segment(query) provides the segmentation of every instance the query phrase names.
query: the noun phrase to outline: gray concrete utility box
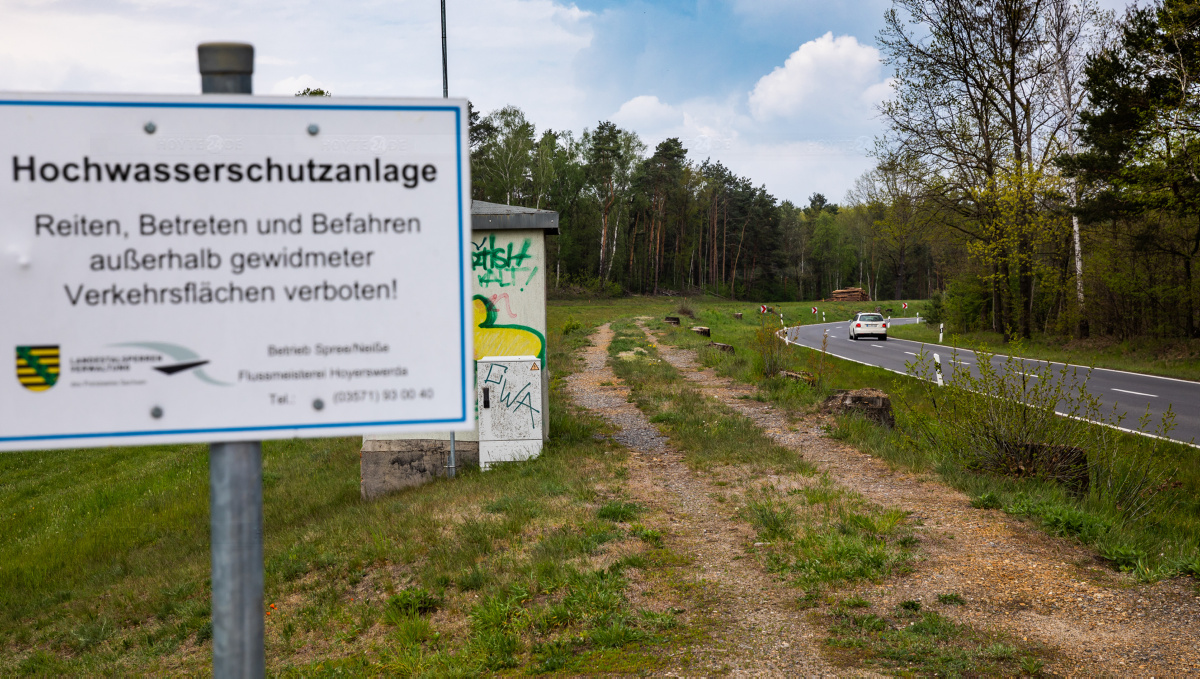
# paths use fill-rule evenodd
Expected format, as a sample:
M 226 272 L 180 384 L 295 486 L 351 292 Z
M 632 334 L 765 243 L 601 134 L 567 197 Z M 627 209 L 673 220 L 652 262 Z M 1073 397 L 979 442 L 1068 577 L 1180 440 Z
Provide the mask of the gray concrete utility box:
M 545 439 L 549 434 L 548 373 L 546 369 L 546 279 L 549 272 L 546 259 L 546 236 L 558 234 L 558 212 L 474 201 L 472 207 L 471 271 L 475 325 L 474 354 L 476 360 L 486 356 L 535 356 L 541 361 L 542 387 L 541 430 Z M 449 435 L 445 431 L 415 434 L 365 436 L 361 454 L 361 490 L 363 499 L 371 499 L 396 490 L 420 485 L 445 474 L 449 450 Z M 478 431 L 461 433 L 456 436 L 457 466 L 479 466 Z

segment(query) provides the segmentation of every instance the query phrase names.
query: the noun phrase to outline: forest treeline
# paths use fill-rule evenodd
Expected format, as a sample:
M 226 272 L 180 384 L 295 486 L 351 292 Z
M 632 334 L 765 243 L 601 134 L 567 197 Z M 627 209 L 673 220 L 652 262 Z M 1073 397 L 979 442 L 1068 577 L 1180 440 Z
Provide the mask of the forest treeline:
M 892 96 L 879 107 L 886 131 L 875 144 L 876 164 L 837 205 L 814 193 L 803 206 L 775 199 L 765 188 L 709 159 L 690 158 L 680 139 L 669 138 L 650 150 L 636 134 L 605 120 L 576 137 L 571 131 L 538 130 L 516 106 L 471 116 L 473 198 L 559 211 L 561 234 L 547 245 L 552 288 L 594 294 L 700 292 L 760 301 L 821 299 L 835 289 L 854 286 L 869 290 L 874 300 L 931 297 L 928 311 L 956 330 L 992 329 L 1010 337 L 1030 337 L 1033 333 L 1198 336 L 1196 267 L 1200 248 L 1200 1 L 1164 0 L 1116 16 L 1085 0 L 893 0 L 878 41 L 885 64 L 894 71 Z
M 692 159 L 678 138 L 668 138 L 651 151 L 635 133 L 605 121 L 577 136 L 570 131 L 538 130 L 519 108 L 509 106 L 482 117 L 473 111 L 471 133 L 473 192 L 474 199 L 552 210 L 560 213 L 560 235 L 548 243 L 551 288 L 596 294 L 711 292 L 722 296 L 768 300 L 821 298 L 833 289 L 880 273 L 867 269 L 875 259 L 868 221 L 861 214 L 856 220 L 817 193 L 804 208 L 779 200 L 748 178 L 736 175 L 719 162 Z

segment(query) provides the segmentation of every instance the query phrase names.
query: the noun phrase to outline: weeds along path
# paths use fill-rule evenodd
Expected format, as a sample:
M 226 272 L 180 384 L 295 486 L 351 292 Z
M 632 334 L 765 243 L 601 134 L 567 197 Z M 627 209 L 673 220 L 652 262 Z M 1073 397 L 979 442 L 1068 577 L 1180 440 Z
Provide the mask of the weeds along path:
M 702 601 L 708 610 L 688 611 L 687 616 L 706 618 L 715 625 L 715 646 L 693 649 L 695 667 L 685 670 L 690 674 L 705 667 L 738 675 L 811 676 L 846 674 L 825 664 L 817 647 L 821 636 L 795 607 L 796 592 L 763 573 L 751 558 L 746 560 L 744 547 L 754 540 L 750 528 L 731 519 L 730 509 L 716 504 L 709 495 L 718 490 L 684 464 L 681 454 L 667 446 L 663 436 L 628 399 L 629 392 L 609 368 L 607 350 L 614 334 L 607 323 L 593 335 L 593 345 L 584 350 L 584 368 L 568 377 L 568 389 L 575 403 L 599 414 L 620 431 L 613 437 L 636 452 L 630 456 L 628 488 L 632 498 L 652 511 L 672 551 L 689 556 L 697 570 L 696 581 L 683 589 L 696 592 L 694 604 Z
M 660 344 L 658 354 L 701 390 L 750 418 L 779 444 L 803 451 L 807 460 L 817 464 L 837 482 L 882 505 L 901 507 L 922 523 L 924 560 L 916 564 L 913 573 L 876 584 L 861 585 L 850 590 L 888 608 L 907 600 L 935 603 L 940 595 L 958 593 L 966 602 L 947 615 L 977 628 L 1001 628 L 1018 637 L 1057 649 L 1059 659 L 1044 669 L 1075 676 L 1200 676 L 1200 591 L 1185 578 L 1145 585 L 1102 566 L 1089 549 L 1035 530 L 997 510 L 972 509 L 967 496 L 940 483 L 889 468 L 885 463 L 829 438 L 823 432 L 824 419 L 815 415 L 791 423 L 783 411 L 749 397 L 755 389 L 701 368 L 694 352 Z M 659 340 L 642 325 L 650 342 Z

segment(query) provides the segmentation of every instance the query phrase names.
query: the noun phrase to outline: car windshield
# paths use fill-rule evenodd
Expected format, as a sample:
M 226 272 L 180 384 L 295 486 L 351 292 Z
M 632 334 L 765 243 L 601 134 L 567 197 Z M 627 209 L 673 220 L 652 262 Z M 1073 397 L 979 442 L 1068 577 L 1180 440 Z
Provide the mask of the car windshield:
M 859 318 L 860 321 L 869 322 L 878 322 L 883 321 L 883 317 L 878 314 L 862 314 Z

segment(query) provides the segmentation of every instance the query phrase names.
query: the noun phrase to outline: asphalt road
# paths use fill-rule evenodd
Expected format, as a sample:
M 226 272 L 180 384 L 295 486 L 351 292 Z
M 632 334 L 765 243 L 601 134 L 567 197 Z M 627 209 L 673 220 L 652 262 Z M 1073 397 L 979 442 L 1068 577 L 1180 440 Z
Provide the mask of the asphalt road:
M 1175 414 L 1175 428 L 1167 435 L 1173 439 L 1194 444 L 1200 440 L 1200 382 L 1161 377 L 1101 368 L 1095 368 L 1087 385 L 1089 391 L 1103 402 L 1103 412 L 1108 413 L 1115 404 L 1118 413 L 1127 413 L 1123 428 L 1136 428 L 1138 419 L 1149 409 L 1152 418 L 1150 428 L 1154 428 L 1169 405 Z M 953 379 L 955 367 L 950 360 L 955 351 L 961 366 L 956 369 L 968 368 L 977 374 L 975 353 L 967 350 L 894 338 L 883 341 L 865 338 L 856 341 L 848 339 L 849 321 L 789 327 L 786 336 L 790 343 L 820 350 L 824 336 L 828 333 L 827 352 L 835 356 L 907 375 L 908 366 L 922 350 L 940 355 L 945 380 Z M 1045 367 L 1047 362 L 1021 359 L 1026 371 Z M 892 319 L 892 325 L 915 323 L 917 319 Z M 991 359 L 998 368 L 1006 357 L 998 356 Z M 1062 367 L 1062 363 L 1049 363 L 1055 371 Z

